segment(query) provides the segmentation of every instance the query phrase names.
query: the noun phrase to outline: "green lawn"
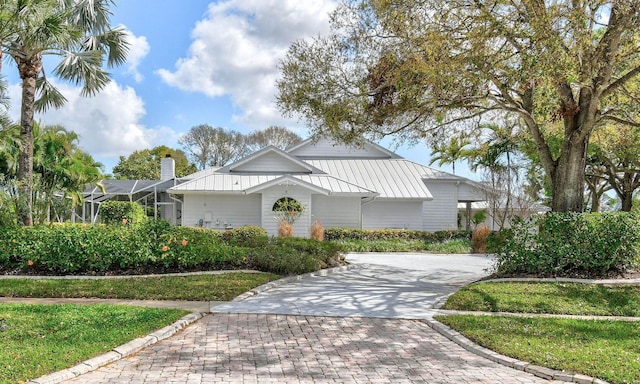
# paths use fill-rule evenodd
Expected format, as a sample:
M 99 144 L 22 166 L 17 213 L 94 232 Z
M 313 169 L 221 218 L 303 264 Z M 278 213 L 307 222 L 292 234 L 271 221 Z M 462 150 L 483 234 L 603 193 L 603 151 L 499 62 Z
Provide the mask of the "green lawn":
M 449 316 L 438 316 L 437 320 L 460 332 L 475 342 L 499 353 L 541 366 L 571 372 L 576 372 L 599 378 L 614 384 L 640 383 L 640 322 L 578 320 L 546 318 L 520 318 L 500 316 L 453 315 Z M 450 297 L 443 308 L 453 310 L 523 313 L 619 316 L 640 317 L 640 287 L 627 285 L 607 286 L 591 284 L 569 283 L 489 282 L 469 285 Z
M 640 316 L 640 286 L 633 286 L 625 285 L 608 287 L 594 284 L 568 283 L 532 283 L 510 282 L 489 282 L 469 285 L 456 293 L 449 298 L 443 309 L 475 311 L 561 314 L 580 315 Z
M 0 279 L 0 296 L 13 297 L 46 297 L 85 298 L 136 299 L 206 301 L 229 301 L 241 294 L 259 285 L 278 279 L 278 275 L 266 273 L 232 273 L 209 275 L 134 277 L 121 279 Z
M 104 353 L 135 338 L 143 336 L 174 322 L 189 312 L 178 310 L 155 309 L 123 306 L 99 305 L 78 306 L 72 305 L 42 305 L 0 304 L 0 325 L 7 329 L 0 331 L 0 383 L 14 383 L 31 379 L 69 367 L 87 359 Z
M 518 318 L 466 315 L 462 316 L 438 316 L 437 320 L 459 331 L 478 344 L 505 355 L 545 367 L 572 372 L 577 372 L 601 379 L 613 384 L 640 383 L 640 323 L 630 322 L 573 320 L 563 319 Z

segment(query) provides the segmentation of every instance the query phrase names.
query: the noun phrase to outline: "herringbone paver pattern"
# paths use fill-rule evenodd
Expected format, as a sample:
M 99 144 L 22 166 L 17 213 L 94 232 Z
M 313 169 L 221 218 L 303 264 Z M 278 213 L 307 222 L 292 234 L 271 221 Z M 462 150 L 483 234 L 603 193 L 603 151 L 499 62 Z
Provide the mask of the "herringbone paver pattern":
M 143 350 L 137 354 L 66 382 L 69 383 L 291 383 L 453 383 L 522 384 L 550 382 L 527 373 L 504 367 L 464 350 L 417 320 L 394 320 L 374 318 L 346 318 L 255 314 L 212 314 L 205 317 L 178 334 Z

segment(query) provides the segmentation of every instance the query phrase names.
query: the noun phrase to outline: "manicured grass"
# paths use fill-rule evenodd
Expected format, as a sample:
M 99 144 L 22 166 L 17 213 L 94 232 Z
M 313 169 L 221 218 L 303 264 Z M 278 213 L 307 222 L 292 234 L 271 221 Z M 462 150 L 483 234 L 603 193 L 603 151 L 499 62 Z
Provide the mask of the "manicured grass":
M 426 251 L 434 253 L 469 253 L 471 250 L 470 241 L 465 239 L 454 239 L 441 242 L 427 242 L 419 240 L 361 240 L 346 239 L 333 241 L 341 245 L 344 252 L 407 252 Z
M 70 305 L 36 305 L 0 304 L 0 325 L 7 329 L 0 331 L 0 383 L 14 383 L 36 378 L 46 374 L 70 367 L 82 361 L 106 352 L 135 338 L 143 336 L 172 323 L 189 312 L 178 310 L 155 309 L 123 306 L 99 305 L 78 306 Z
M 640 316 L 640 286 L 614 286 L 610 287 L 592 284 L 569 283 L 490 282 L 473 284 L 457 292 L 449 298 L 443 309 L 477 311 L 535 313 L 586 315 Z
M 228 301 L 245 292 L 255 287 L 279 278 L 278 275 L 266 273 L 235 273 L 208 275 L 135 277 L 120 279 L 0 279 L 0 296 L 13 297 L 34 297 L 95 298 L 128 299 L 177 300 L 200 301 Z
M 467 315 L 463 316 L 438 316 L 437 320 L 459 331 L 475 342 L 499 353 L 538 365 L 554 369 L 577 372 L 605 380 L 613 384 L 632 383 L 640 383 L 640 324 L 635 322 L 591 321 L 582 320 L 527 318 L 515 318 Z

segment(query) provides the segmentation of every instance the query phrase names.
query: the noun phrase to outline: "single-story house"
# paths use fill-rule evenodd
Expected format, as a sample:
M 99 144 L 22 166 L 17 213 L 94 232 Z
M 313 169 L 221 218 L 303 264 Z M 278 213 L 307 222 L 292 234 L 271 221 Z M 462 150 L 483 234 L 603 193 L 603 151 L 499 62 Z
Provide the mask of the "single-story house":
M 277 235 L 277 210 L 278 202 L 295 200 L 304 210 L 293 226 L 295 236 L 308 236 L 311 225 L 317 220 L 326 228 L 337 227 L 371 229 L 399 228 L 430 231 L 458 229 L 458 203 L 467 204 L 484 200 L 485 193 L 480 185 L 468 179 L 440 171 L 406 159 L 378 145 L 368 142 L 358 147 L 339 144 L 325 138 L 312 138 L 285 150 L 272 147 L 264 148 L 242 159 L 224 167 L 207 169 L 178 180 L 171 176 L 171 170 L 163 169 L 166 180 L 175 180 L 176 185 L 166 189 L 166 193 L 179 205 L 175 208 L 177 223 L 184 226 L 200 226 L 222 230 L 247 225 L 262 226 L 271 235 Z

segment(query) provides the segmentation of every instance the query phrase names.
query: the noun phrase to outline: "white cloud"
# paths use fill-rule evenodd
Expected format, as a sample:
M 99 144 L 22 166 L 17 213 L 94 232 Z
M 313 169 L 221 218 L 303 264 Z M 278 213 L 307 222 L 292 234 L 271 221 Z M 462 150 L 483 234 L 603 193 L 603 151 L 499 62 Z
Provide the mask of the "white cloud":
M 127 155 L 136 150 L 154 147 L 163 144 L 170 146 L 177 142 L 178 133 L 167 127 L 157 127 L 152 129 L 144 126 L 141 122 L 146 113 L 143 102 L 132 87 L 122 87 L 112 81 L 99 93 L 94 97 L 87 98 L 80 95 L 80 89 L 66 84 L 56 84 L 68 101 L 61 109 L 48 111 L 43 114 L 36 115 L 35 119 L 46 125 L 60 125 L 78 134 L 80 147 L 96 158 L 116 159 L 121 155 Z M 13 84 L 10 88 L 10 96 L 12 101 L 11 116 L 16 122 L 19 118 L 21 86 Z
M 143 59 L 150 53 L 150 46 L 145 36 L 135 36 L 132 32 L 125 28 L 127 35 L 127 39 L 130 45 L 126 64 L 125 73 L 132 75 L 137 83 L 139 83 L 144 79 L 143 75 L 139 72 L 138 68 Z
M 275 82 L 279 75 L 277 65 L 293 41 L 327 32 L 329 28 L 329 13 L 336 7 L 336 0 L 301 1 L 297 0 L 227 0 L 210 4 L 206 18 L 198 23 L 192 33 L 193 40 L 188 57 L 177 60 L 175 72 L 163 69 L 156 72 L 167 84 L 188 91 L 202 93 L 210 97 L 230 96 L 234 105 L 242 111 L 235 119 L 255 128 L 264 128 L 270 125 L 288 125 L 292 123 L 282 118 L 275 105 L 276 86 Z

